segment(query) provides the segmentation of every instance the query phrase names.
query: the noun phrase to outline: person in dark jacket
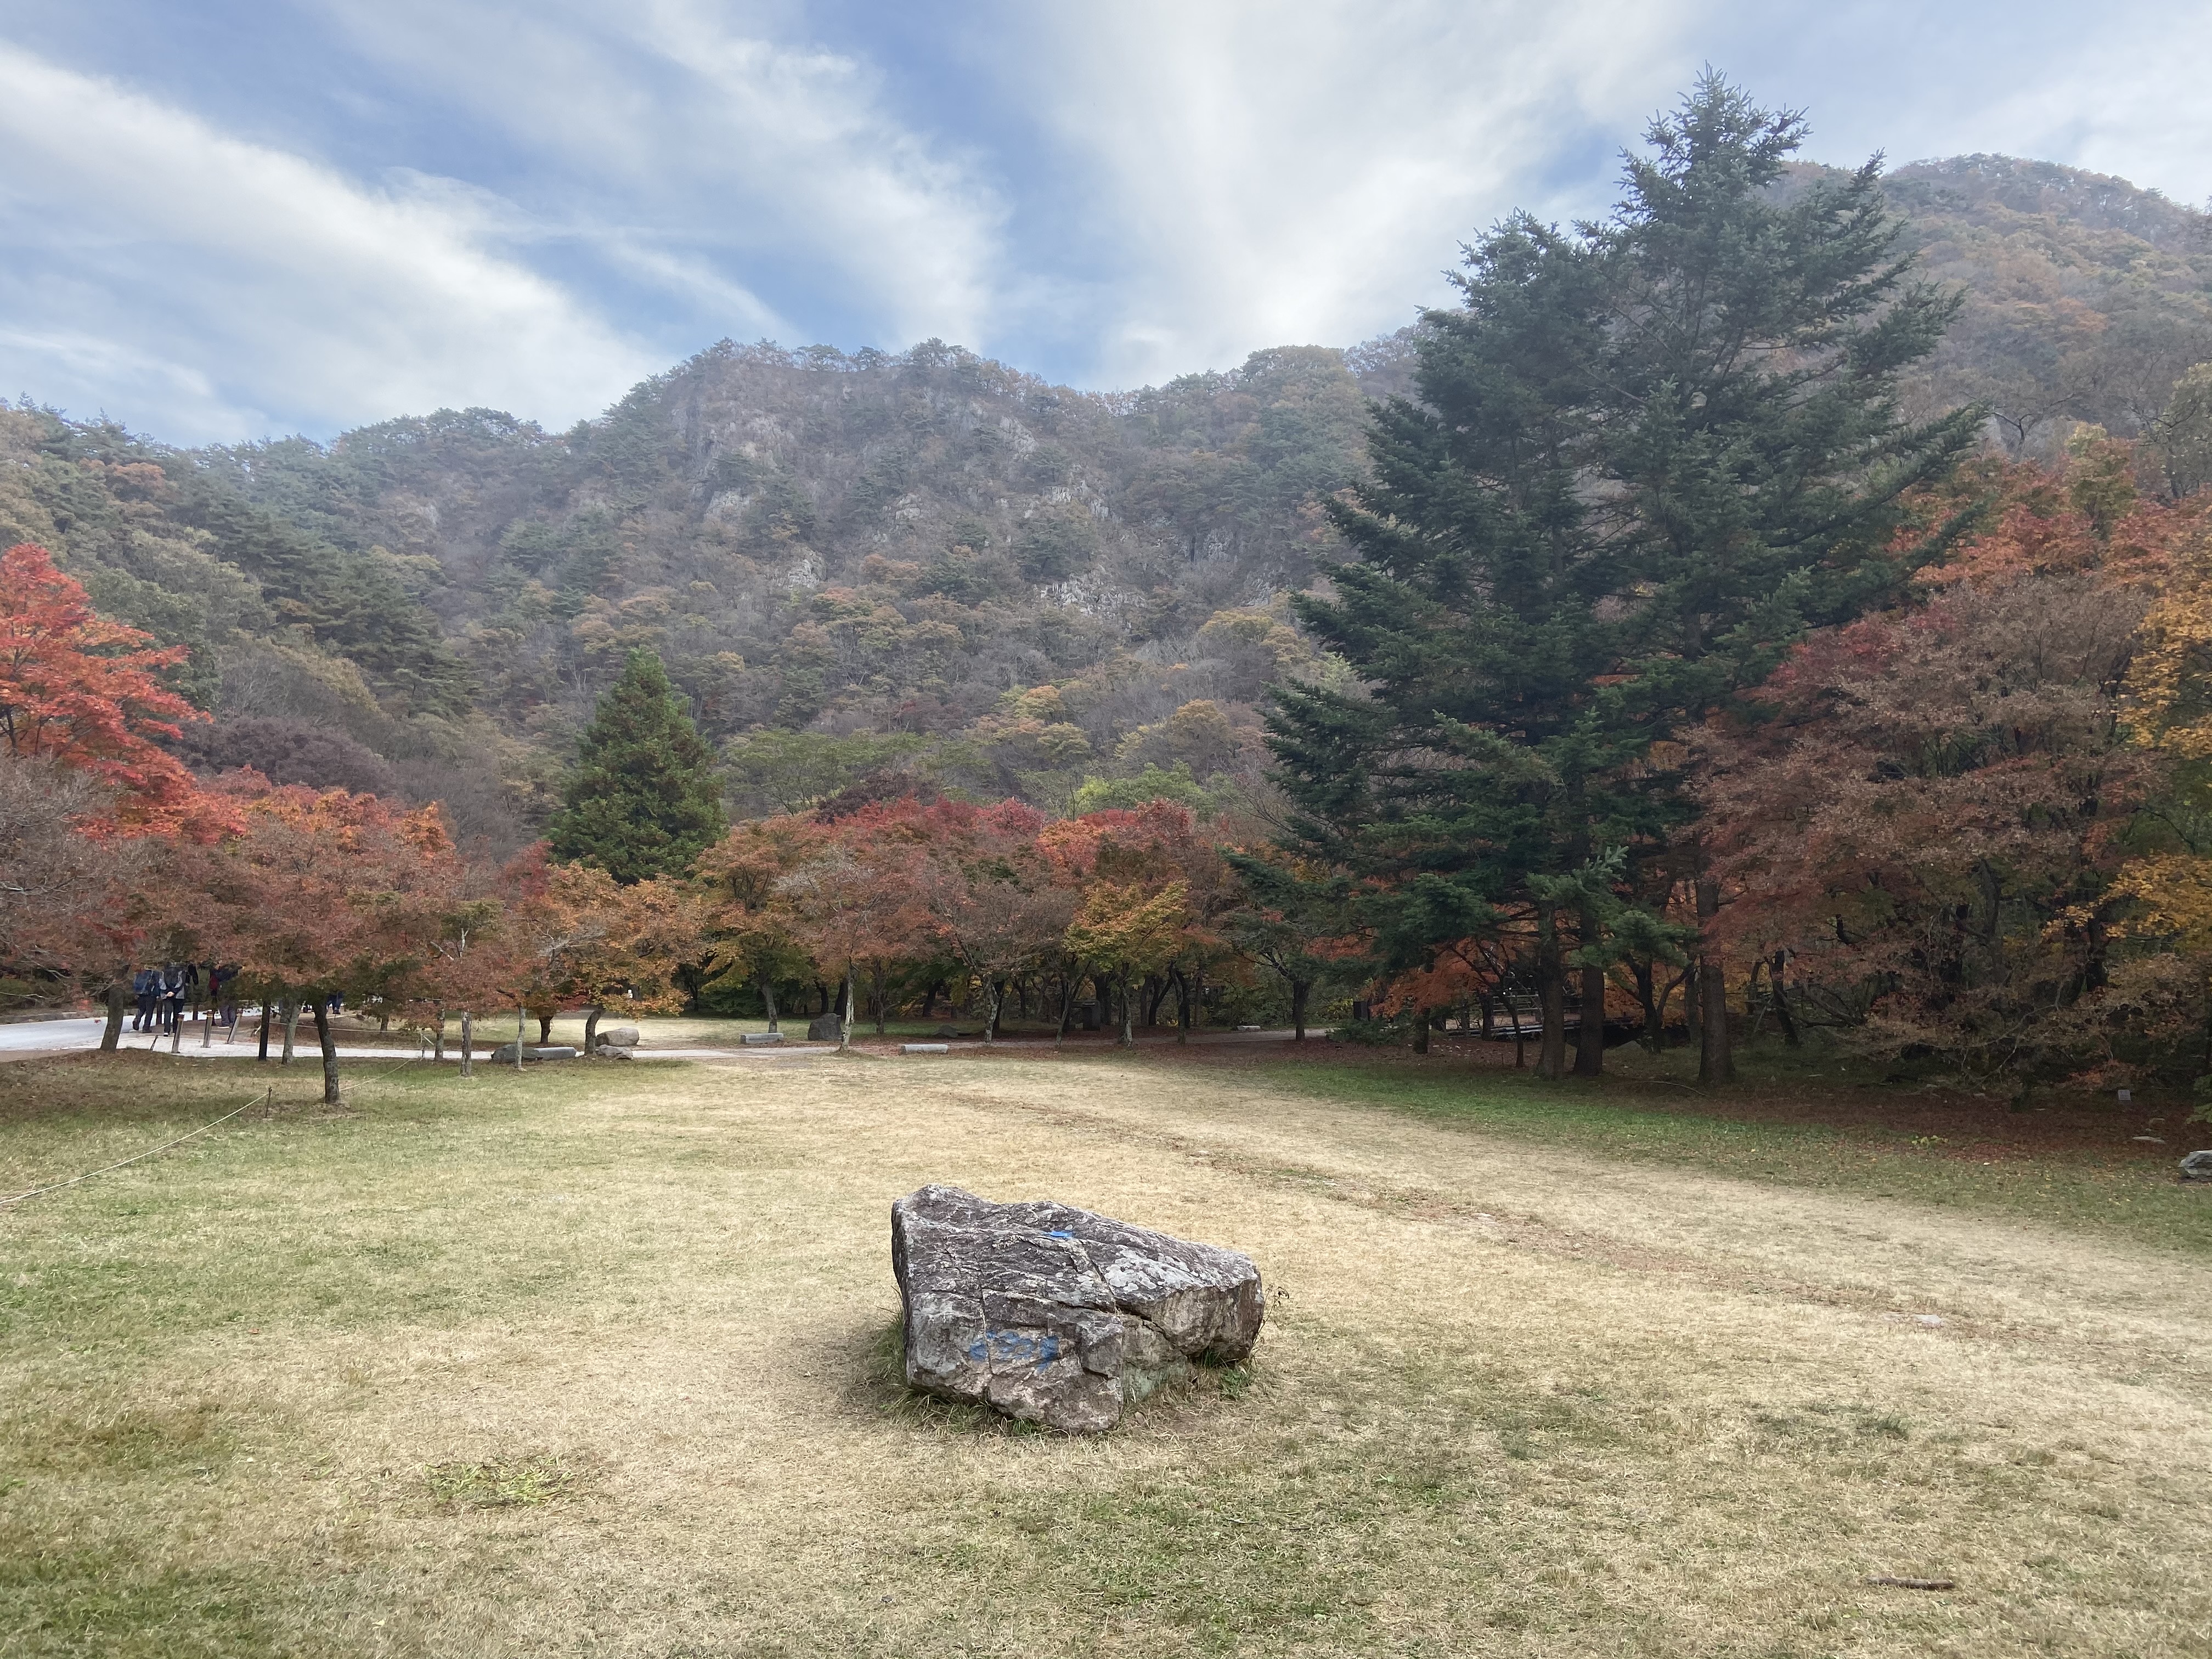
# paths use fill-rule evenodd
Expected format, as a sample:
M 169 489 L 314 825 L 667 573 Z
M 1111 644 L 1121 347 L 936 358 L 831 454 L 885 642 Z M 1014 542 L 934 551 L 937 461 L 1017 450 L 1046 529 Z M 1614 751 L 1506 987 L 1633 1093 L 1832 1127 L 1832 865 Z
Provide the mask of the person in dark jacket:
M 143 967 L 134 975 L 133 989 L 137 1008 L 131 1028 L 135 1031 L 149 1030 L 155 1016 L 155 1003 L 161 981 L 158 970 Z

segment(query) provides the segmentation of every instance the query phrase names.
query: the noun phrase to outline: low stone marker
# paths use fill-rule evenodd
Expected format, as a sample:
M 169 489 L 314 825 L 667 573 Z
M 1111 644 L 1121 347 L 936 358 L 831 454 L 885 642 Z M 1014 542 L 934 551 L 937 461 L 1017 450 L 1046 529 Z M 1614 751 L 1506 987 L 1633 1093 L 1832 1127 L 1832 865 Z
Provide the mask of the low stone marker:
M 781 1045 L 784 1041 L 784 1035 L 780 1031 L 746 1033 L 741 1035 L 741 1045 L 747 1046 Z
M 909 1042 L 900 1045 L 900 1052 L 904 1054 L 934 1054 L 949 1053 L 949 1044 L 942 1042 Z
M 2212 1182 L 2212 1150 L 2200 1150 L 2191 1153 L 2180 1160 L 2179 1167 L 2181 1179 L 2189 1182 L 2203 1181 Z
M 597 1057 L 611 1060 L 629 1061 L 635 1058 L 635 1047 L 630 1045 L 618 1045 L 610 1042 L 602 1042 L 593 1051 Z
M 580 1051 L 573 1046 L 556 1045 L 553 1046 L 523 1046 L 520 1058 L 526 1062 L 562 1060 L 576 1058 Z M 517 1044 L 509 1042 L 494 1051 L 491 1059 L 493 1063 L 515 1064 Z
M 953 1187 L 932 1185 L 908 1194 L 892 1206 L 892 1257 L 904 1308 L 905 1377 L 911 1387 L 954 1400 L 983 1403 L 1009 1415 L 1067 1432 L 1101 1432 L 1118 1422 L 1127 1407 L 1159 1387 L 1188 1378 L 1194 1361 L 1227 1365 L 1244 1359 L 1257 1340 L 1266 1306 L 1260 1273 L 1248 1257 L 1048 1201 L 998 1205 Z

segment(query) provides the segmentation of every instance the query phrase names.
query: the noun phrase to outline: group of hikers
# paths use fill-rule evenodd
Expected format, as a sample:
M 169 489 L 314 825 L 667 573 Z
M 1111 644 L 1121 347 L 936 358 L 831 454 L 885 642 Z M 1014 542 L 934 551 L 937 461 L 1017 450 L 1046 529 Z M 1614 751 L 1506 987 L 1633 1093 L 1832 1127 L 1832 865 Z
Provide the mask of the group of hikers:
M 168 1034 L 189 1016 L 197 1018 L 204 979 L 200 963 L 173 963 L 137 969 L 132 981 L 137 1009 L 131 1030 Z M 236 996 L 223 994 L 234 986 L 239 969 L 211 963 L 204 974 L 205 1004 L 213 1010 L 219 1023 L 234 1030 L 240 1012 Z

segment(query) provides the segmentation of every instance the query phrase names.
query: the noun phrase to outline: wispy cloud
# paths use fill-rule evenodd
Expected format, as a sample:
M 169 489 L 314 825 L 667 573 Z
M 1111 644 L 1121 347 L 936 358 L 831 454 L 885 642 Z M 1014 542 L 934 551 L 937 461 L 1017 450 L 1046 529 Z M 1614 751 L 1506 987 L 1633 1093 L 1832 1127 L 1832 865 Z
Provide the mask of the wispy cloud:
M 1542 175 L 1561 152 L 1588 149 L 1597 133 L 1615 142 L 1697 65 L 1681 44 L 1695 4 L 1571 0 L 1547 7 L 1158 0 L 1040 12 L 1041 55 L 1065 67 L 1051 125 L 1077 172 L 1095 179 L 1121 270 L 1098 370 L 1111 380 L 1233 362 L 1255 346 L 1285 341 L 1348 342 L 1406 320 L 1441 292 L 1457 240 L 1517 202 L 1553 195 Z M 1588 208 L 1611 181 L 1602 139 L 1567 206 Z
M 1083 7 L 1010 0 L 349 0 L 180 8 L 149 0 L 80 0 L 19 13 L 0 52 L 0 390 L 116 416 L 179 440 L 337 428 L 441 404 L 492 404 L 557 424 L 605 406 L 631 382 L 725 335 L 896 347 L 935 334 L 1078 384 L 1124 386 L 1233 362 L 1268 343 L 1357 341 L 1442 298 L 1459 242 L 1516 205 L 1558 216 L 1603 209 L 1615 188 L 1615 153 L 1710 60 L 1769 101 L 1808 106 L 1821 160 L 2005 149 L 2112 171 L 2192 200 L 2212 190 L 2212 13 L 2198 0 L 2110 0 L 2093 29 L 2059 0 L 1851 0 L 1816 10 L 1740 0 L 1135 0 Z
M 814 301 L 813 309 L 867 317 L 890 344 L 933 334 L 988 343 L 998 317 L 1000 288 L 1015 256 L 1002 239 L 1006 210 L 960 144 L 905 125 L 884 108 L 880 70 L 851 53 L 771 37 L 781 9 L 744 9 L 689 0 L 648 0 L 618 7 L 550 0 L 526 11 L 462 0 L 341 0 L 331 9 L 358 48 L 425 94 L 459 104 L 530 153 L 523 170 L 538 176 L 557 171 L 569 205 L 611 255 L 696 295 L 713 291 L 703 274 L 718 264 L 805 274 L 781 285 Z
M 587 311 L 555 283 L 493 247 L 501 228 L 470 194 L 369 188 L 303 157 L 239 141 L 157 100 L 0 46 L 0 138 L 11 159 L 0 194 L 0 227 L 12 255 L 0 268 L 0 295 L 12 324 L 0 367 L 37 396 L 82 409 L 126 395 L 167 386 L 173 395 L 140 419 L 160 418 L 167 435 L 237 437 L 240 422 L 331 425 L 455 403 L 507 404 L 561 420 L 596 410 L 615 387 L 653 368 L 653 355 Z M 99 366 L 137 365 L 118 379 Z

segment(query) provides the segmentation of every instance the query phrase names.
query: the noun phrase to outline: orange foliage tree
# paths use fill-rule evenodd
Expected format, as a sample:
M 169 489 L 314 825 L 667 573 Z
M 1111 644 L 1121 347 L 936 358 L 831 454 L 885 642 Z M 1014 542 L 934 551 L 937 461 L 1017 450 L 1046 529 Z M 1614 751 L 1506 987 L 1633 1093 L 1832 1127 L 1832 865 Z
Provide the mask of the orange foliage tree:
M 2127 450 L 2093 434 L 2077 442 L 2064 475 L 1990 463 L 1966 483 L 1994 494 L 1988 529 L 1922 576 L 1923 602 L 1810 635 L 1761 688 L 1696 734 L 1705 840 L 1723 903 L 1712 930 L 1740 953 L 1771 963 L 1767 997 L 1787 1015 L 1786 961 L 1803 1012 L 1881 1051 L 1932 1053 L 1974 1074 L 2094 1061 L 2105 1015 L 2132 968 L 2118 943 L 2131 893 L 2118 878 L 2147 807 L 2167 785 L 2165 757 L 2128 739 L 2122 690 L 2140 642 L 2138 631 L 2184 550 L 2203 537 L 2208 502 L 2160 503 L 2135 490 Z
M 0 554 L 0 745 L 13 760 L 49 759 L 94 778 L 111 793 L 108 808 L 84 823 L 88 832 L 218 834 L 225 820 L 210 814 L 190 770 L 155 740 L 179 736 L 182 723 L 209 718 L 161 684 L 160 674 L 185 660 L 185 647 L 153 648 L 151 635 L 101 616 L 93 609 L 81 583 L 56 568 L 45 548 L 21 543 Z
M 386 994 L 429 956 L 427 917 L 442 911 L 459 885 L 459 863 L 436 805 L 403 811 L 374 796 L 290 786 L 276 787 L 247 773 L 232 776 L 227 787 L 237 830 L 216 844 L 179 848 L 173 881 L 164 887 L 169 937 L 181 955 L 237 964 L 249 981 L 312 1011 L 322 1058 L 325 1101 L 339 1103 L 339 1073 L 328 1006 L 334 997 Z

